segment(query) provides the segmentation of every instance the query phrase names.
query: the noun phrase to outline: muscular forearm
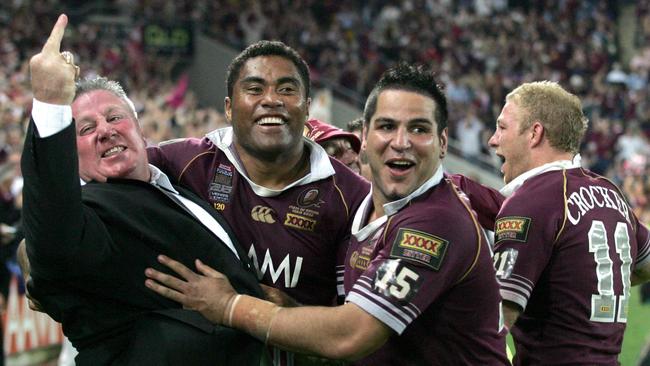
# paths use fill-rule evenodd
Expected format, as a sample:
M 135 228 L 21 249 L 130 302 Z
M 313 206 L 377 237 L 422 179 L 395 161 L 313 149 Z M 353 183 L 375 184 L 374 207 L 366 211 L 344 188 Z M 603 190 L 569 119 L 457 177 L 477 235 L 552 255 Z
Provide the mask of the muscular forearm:
M 282 348 L 297 352 L 312 354 L 328 358 L 353 360 L 358 359 L 372 352 L 381 346 L 389 338 L 390 330 L 385 325 L 353 304 L 349 303 L 339 307 L 313 307 L 281 308 L 269 302 L 242 295 L 238 300 L 232 312 L 232 326 L 242 330 L 262 340 Z
M 182 304 L 184 308 L 198 311 L 215 324 L 221 324 L 241 330 L 265 342 L 283 348 L 302 353 L 312 354 L 331 359 L 358 359 L 370 353 L 383 345 L 391 334 L 391 330 L 383 323 L 353 303 L 349 303 L 335 307 L 321 307 L 309 306 L 288 308 L 278 306 L 271 302 L 245 295 L 237 295 L 226 277 L 221 273 L 197 260 L 195 264 L 200 274 L 196 273 L 177 261 L 161 255 L 158 260 L 177 274 L 179 278 L 149 268 L 144 272 L 148 278 L 145 282 L 146 286 L 161 295 Z

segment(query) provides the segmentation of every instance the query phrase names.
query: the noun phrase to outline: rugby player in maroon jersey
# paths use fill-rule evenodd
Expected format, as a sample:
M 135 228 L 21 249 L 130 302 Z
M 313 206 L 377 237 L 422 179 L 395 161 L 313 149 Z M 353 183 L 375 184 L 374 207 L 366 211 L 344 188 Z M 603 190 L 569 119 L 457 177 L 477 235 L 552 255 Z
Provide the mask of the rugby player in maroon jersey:
M 308 116 L 310 86 L 309 71 L 305 62 L 294 50 L 280 42 L 261 41 L 250 46 L 234 59 L 227 72 L 227 97 L 225 101 L 225 115 L 233 126 L 211 132 L 203 139 L 193 138 L 175 140 L 148 150 L 150 161 L 168 174 L 174 182 L 190 189 L 209 202 L 227 221 L 254 264 L 261 282 L 287 294 L 301 304 L 330 306 L 336 304 L 337 295 L 342 295 L 343 267 L 353 214 L 369 190 L 369 183 L 338 161 L 329 157 L 319 145 L 302 136 Z M 292 355 L 275 352 L 276 364 L 291 364 Z M 291 301 L 281 294 L 266 288 L 271 297 Z
M 455 186 L 443 175 L 441 161 L 447 149 L 447 117 L 446 100 L 429 71 L 418 67 L 401 65 L 386 72 L 369 97 L 365 111 L 364 143 L 372 173 L 372 191 L 366 197 L 354 217 L 351 241 L 345 263 L 346 304 L 335 307 L 280 307 L 270 302 L 235 293 L 224 276 L 197 261 L 198 274 L 165 256 L 158 259 L 179 274 L 179 279 L 151 269 L 147 270 L 147 286 L 157 292 L 200 312 L 213 322 L 238 328 L 279 347 L 331 358 L 353 360 L 360 365 L 509 365 L 505 352 L 505 330 L 502 325 L 499 290 L 489 248 L 475 216 Z
M 508 197 L 499 212 L 495 229 L 496 246 L 494 260 L 501 286 L 506 323 L 514 337 L 516 348 L 514 365 L 617 365 L 627 317 L 630 286 L 650 279 L 650 247 L 648 231 L 636 218 L 620 190 L 609 180 L 580 167 L 578 152 L 587 124 L 579 99 L 551 81 L 525 83 L 506 96 L 506 103 L 497 120 L 496 130 L 489 142 L 503 160 L 502 170 L 506 184 L 502 191 Z

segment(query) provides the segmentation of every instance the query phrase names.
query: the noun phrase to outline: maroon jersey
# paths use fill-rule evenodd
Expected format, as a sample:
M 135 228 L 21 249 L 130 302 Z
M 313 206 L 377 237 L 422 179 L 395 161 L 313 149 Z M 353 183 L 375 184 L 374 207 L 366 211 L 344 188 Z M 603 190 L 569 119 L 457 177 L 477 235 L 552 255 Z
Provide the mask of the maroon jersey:
M 498 216 L 495 231 L 495 264 L 500 281 L 502 298 L 517 304 L 524 309 L 511 331 L 516 343 L 515 365 L 617 365 L 627 318 L 628 301 L 630 294 L 630 274 L 636 263 L 648 260 L 648 230 L 640 224 L 616 186 L 604 178 L 580 168 L 547 171 L 527 179 L 505 202 Z
M 316 305 L 334 305 L 337 293 L 336 264 L 342 265 L 349 239 L 352 216 L 369 189 L 369 184 L 362 178 L 337 161 L 329 158 L 319 145 L 305 139 L 311 154 L 311 172 L 304 178 L 281 190 L 271 190 L 257 185 L 248 179 L 232 145 L 232 128 L 227 128 L 210 133 L 206 138 L 177 140 L 149 150 L 150 162 L 164 171 L 177 183 L 189 188 L 211 203 L 216 210 L 220 211 L 231 226 L 236 236 L 256 267 L 260 279 L 263 283 L 281 289 L 301 303 Z
M 356 304 L 396 332 L 380 349 L 365 359 L 358 361 L 359 365 L 508 365 L 505 350 L 505 330 L 501 321 L 499 289 L 488 245 L 476 220 L 469 208 L 449 181 L 444 178 L 439 169 L 435 176 L 406 198 L 385 205 L 385 216 L 366 224 L 372 204 L 370 194 L 364 201 L 355 216 L 351 241 L 346 261 L 345 286 L 348 301 Z
M 467 199 L 471 202 L 471 206 L 475 213 L 481 226 L 487 230 L 493 231 L 496 217 L 505 198 L 499 191 L 476 182 L 460 174 L 445 174 L 445 177 L 449 179 L 455 185 L 459 188 L 462 193 L 466 195 Z

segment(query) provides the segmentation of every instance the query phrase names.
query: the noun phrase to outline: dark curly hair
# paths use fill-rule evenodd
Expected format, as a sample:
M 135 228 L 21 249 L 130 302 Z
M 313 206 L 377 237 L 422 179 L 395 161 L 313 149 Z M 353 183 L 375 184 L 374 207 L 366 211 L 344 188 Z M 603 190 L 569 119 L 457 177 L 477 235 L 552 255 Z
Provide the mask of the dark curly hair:
M 437 83 L 435 79 L 434 74 L 431 70 L 423 65 L 414 65 L 401 63 L 396 66 L 385 71 L 369 95 L 365 105 L 363 117 L 366 127 L 376 111 L 378 97 L 381 92 L 385 90 L 398 90 L 411 91 L 432 98 L 436 105 L 434 118 L 437 125 L 439 135 L 447 126 L 448 115 L 446 98 L 441 88 Z
M 249 59 L 262 56 L 277 56 L 282 57 L 292 62 L 295 66 L 299 73 L 305 88 L 305 98 L 309 97 L 310 93 L 310 74 L 308 66 L 304 59 L 292 48 L 279 41 L 274 41 L 262 40 L 249 46 L 233 59 L 227 69 L 226 82 L 228 97 L 232 98 L 233 87 L 235 82 L 239 77 L 240 71 L 242 67 Z

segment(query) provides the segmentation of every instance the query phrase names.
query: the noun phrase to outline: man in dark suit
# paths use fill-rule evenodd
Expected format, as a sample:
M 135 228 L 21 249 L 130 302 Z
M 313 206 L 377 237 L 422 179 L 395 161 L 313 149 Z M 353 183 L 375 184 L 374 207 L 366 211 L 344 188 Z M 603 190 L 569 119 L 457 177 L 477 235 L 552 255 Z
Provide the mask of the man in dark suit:
M 76 359 L 77 365 L 140 365 L 181 364 L 196 365 L 259 364 L 264 357 L 264 346 L 252 338 L 228 328 L 215 327 L 198 313 L 181 309 L 179 305 L 147 290 L 143 283 L 145 267 L 158 266 L 157 255 L 162 253 L 177 258 L 191 267 L 196 257 L 228 274 L 238 290 L 259 297 L 263 296 L 245 252 L 240 247 L 223 219 L 189 191 L 173 186 L 164 174 L 148 163 L 144 141 L 134 108 L 119 85 L 102 78 L 81 81 L 75 88 L 75 79 L 79 72 L 71 54 L 59 51 L 67 20 L 67 16 L 61 15 L 41 52 L 30 60 L 34 104 L 21 163 L 24 177 L 24 226 L 31 269 L 30 293 L 50 316 L 62 323 L 64 332 L 80 352 Z M 110 178 L 107 183 L 91 182 L 80 188 L 79 167 L 96 171 Z

